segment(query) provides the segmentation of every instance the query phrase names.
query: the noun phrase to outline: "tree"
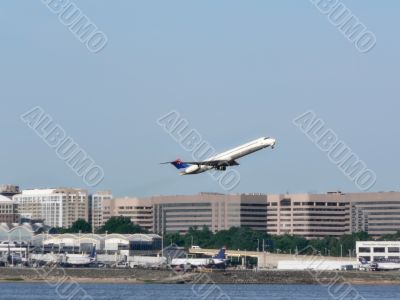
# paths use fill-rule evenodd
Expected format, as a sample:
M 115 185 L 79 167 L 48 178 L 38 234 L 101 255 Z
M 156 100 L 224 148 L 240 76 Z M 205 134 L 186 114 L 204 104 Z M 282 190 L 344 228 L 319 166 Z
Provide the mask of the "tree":
M 92 228 L 91 224 L 86 221 L 82 219 L 78 219 L 78 220 L 74 222 L 70 228 L 69 227 L 68 232 L 73 233 L 80 233 L 78 232 L 85 233 L 90 233 L 92 232 Z
M 176 244 L 176 245 L 181 247 L 185 246 L 185 238 L 187 237 L 180 234 L 178 233 L 180 232 L 175 232 L 171 233 L 167 233 L 163 235 L 164 244 L 164 248 L 165 247 L 169 245 Z
M 139 225 L 132 223 L 129 217 L 119 216 L 117 217 L 112 217 L 101 227 L 96 231 L 99 233 L 106 233 L 104 232 L 112 233 L 129 234 L 142 233 L 146 233 L 147 231 Z
M 396 241 L 400 240 L 400 231 L 398 231 L 394 234 L 388 234 L 381 236 L 379 240 L 384 241 Z

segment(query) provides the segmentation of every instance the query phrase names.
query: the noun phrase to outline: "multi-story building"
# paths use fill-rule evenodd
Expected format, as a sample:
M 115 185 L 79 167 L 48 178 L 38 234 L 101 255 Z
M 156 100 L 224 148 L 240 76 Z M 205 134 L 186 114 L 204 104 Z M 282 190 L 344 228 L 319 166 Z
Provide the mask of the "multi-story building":
M 198 195 L 174 196 L 158 196 L 147 198 L 115 198 L 103 202 L 102 217 L 102 225 L 113 216 L 123 216 L 130 217 L 133 222 L 155 233 L 175 232 L 186 233 L 190 227 L 196 226 L 199 228 L 206 226 L 214 232 L 236 226 L 247 226 L 257 230 L 266 231 L 266 216 L 267 214 L 266 195 L 227 195 L 212 193 L 202 193 Z
M 247 226 L 257 230 L 265 231 L 267 227 L 266 222 L 266 195 L 228 195 L 212 193 L 202 193 L 198 195 L 184 196 L 164 196 L 152 197 L 146 200 L 153 204 L 153 220 L 154 224 L 153 231 L 157 233 L 175 232 L 186 233 L 190 227 L 196 226 L 200 228 L 206 225 L 211 231 L 215 232 L 233 227 Z
M 16 202 L 4 196 L 0 195 L 0 223 L 19 223 L 18 205 Z
M 120 216 L 129 217 L 133 223 L 137 224 L 146 229 L 153 232 L 153 208 L 150 202 L 141 199 L 135 198 L 124 197 L 122 198 L 117 198 L 105 199 L 102 203 L 102 222 L 100 226 L 105 224 L 111 217 Z
M 345 195 L 345 198 L 350 202 L 351 208 L 351 225 L 350 232 L 365 231 L 374 237 L 378 237 L 387 234 L 393 234 L 400 230 L 400 192 L 382 192 L 378 193 L 357 193 Z
M 78 189 L 68 189 L 63 188 L 59 189 L 47 189 L 23 190 L 21 194 L 15 195 L 13 198 L 18 204 L 19 213 L 25 218 L 39 220 L 43 220 L 44 224 L 53 227 L 61 227 L 68 228 L 78 219 L 83 219 L 88 221 L 88 196 L 87 191 Z
M 268 196 L 268 232 L 272 234 L 282 234 L 286 233 L 305 236 L 311 238 L 316 238 L 328 235 L 333 236 L 339 236 L 348 233 L 363 231 L 368 232 L 372 237 L 377 238 L 386 234 L 393 234 L 400 230 L 400 192 L 346 193 L 336 192 L 334 193 L 321 194 L 287 195 L 274 195 Z
M 400 192 L 374 193 L 351 193 L 333 192 L 325 194 L 289 194 L 267 195 L 254 194 L 228 195 L 212 193 L 203 193 L 196 195 L 168 196 L 159 196 L 144 198 L 112 198 L 111 194 L 101 193 L 92 196 L 93 201 L 93 221 L 96 227 L 102 226 L 111 216 L 128 216 L 134 222 L 154 233 L 176 232 L 185 233 L 191 227 L 196 226 L 200 228 L 205 225 L 214 232 L 227 229 L 234 226 L 245 226 L 275 235 L 287 234 L 303 236 L 310 239 L 328 236 L 339 236 L 353 232 L 366 231 L 374 237 L 395 233 L 400 229 Z
M 89 196 L 89 222 L 91 223 L 93 231 L 98 228 L 102 226 L 105 223 L 104 218 L 104 214 L 106 211 L 105 207 L 108 207 L 110 202 L 113 197 L 111 191 L 99 191 L 90 195 Z
M 275 235 L 287 234 L 303 236 L 307 238 L 320 238 L 326 236 L 340 236 L 348 232 L 350 219 L 349 212 L 349 203 L 340 193 L 332 193 L 315 195 L 311 194 L 273 195 L 268 195 L 267 208 L 267 233 Z
M 110 201 L 110 205 L 106 207 L 105 214 L 105 220 L 112 216 L 120 216 L 129 217 L 133 223 L 137 224 L 151 232 L 153 231 L 153 208 L 152 203 L 144 199 L 132 198 L 124 197 L 126 198 L 116 198 L 112 201 Z
M 372 261 L 377 261 L 385 259 L 392 260 L 400 260 L 400 241 L 356 241 L 356 249 L 357 259 L 363 259 L 369 262 Z

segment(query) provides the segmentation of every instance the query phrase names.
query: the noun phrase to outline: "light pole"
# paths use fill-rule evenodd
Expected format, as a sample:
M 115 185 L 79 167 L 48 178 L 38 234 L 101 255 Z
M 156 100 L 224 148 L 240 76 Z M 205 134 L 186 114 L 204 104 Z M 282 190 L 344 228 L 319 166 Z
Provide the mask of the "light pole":
M 81 251 L 81 241 L 80 243 L 81 239 L 81 230 L 79 230 L 78 240 L 79 246 L 79 254 Z
M 340 244 L 341 256 L 342 258 L 343 256 L 343 246 L 344 245 Z
M 161 257 L 164 257 L 164 253 L 163 251 L 164 245 L 164 241 L 163 240 L 164 238 L 162 234 L 161 239 Z

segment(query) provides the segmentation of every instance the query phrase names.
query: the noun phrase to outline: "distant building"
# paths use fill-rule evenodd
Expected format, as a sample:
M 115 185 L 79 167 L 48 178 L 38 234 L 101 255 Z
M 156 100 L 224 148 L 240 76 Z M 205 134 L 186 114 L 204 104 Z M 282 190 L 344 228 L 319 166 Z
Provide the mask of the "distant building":
M 0 223 L 19 223 L 18 205 L 16 202 L 4 196 L 0 195 Z
M 232 227 L 249 227 L 255 230 L 266 231 L 267 227 L 266 217 L 267 213 L 267 208 L 266 203 L 267 199 L 266 195 L 251 194 L 247 195 L 228 195 L 212 193 L 202 193 L 197 195 L 183 196 L 165 196 L 153 197 L 141 200 L 153 203 L 153 217 L 154 223 L 153 228 L 154 232 L 161 234 L 171 232 L 186 233 L 190 227 L 197 226 L 199 229 L 206 225 L 211 231 L 216 232 L 222 230 L 226 230 Z
M 113 198 L 111 191 L 99 191 L 89 195 L 89 222 L 91 223 L 93 231 L 98 228 L 102 226 L 105 222 L 104 215 L 106 211 L 106 207 L 108 207 L 110 202 Z
M 151 202 L 146 200 L 135 198 L 116 198 L 110 201 L 104 201 L 104 212 L 103 219 L 104 223 L 112 217 L 115 216 L 120 216 L 129 217 L 133 223 L 137 224 L 149 231 L 153 233 L 153 206 Z
M 22 217 L 44 220 L 45 224 L 55 227 L 68 227 L 79 218 L 89 220 L 94 230 L 102 226 L 113 216 L 122 216 L 129 217 L 131 221 L 154 233 L 161 234 L 173 232 L 186 233 L 190 227 L 208 227 L 213 233 L 234 227 L 248 227 L 274 235 L 288 234 L 302 236 L 308 239 L 321 238 L 328 236 L 337 237 L 354 232 L 365 231 L 376 238 L 386 234 L 396 233 L 400 228 L 400 192 L 364 193 L 353 193 L 331 192 L 324 194 L 277 194 L 273 195 L 257 194 L 243 194 L 229 195 L 214 193 L 201 193 L 197 195 L 159 196 L 143 198 L 113 198 L 111 191 L 97 192 L 88 197 L 86 191 L 73 189 L 54 189 L 52 190 L 26 190 L 12 198 L 18 203 L 18 210 Z
M 13 196 L 20 193 L 19 186 L 13 185 L 0 185 L 0 195 L 7 197 L 11 199 Z
M 83 234 L 58 234 L 54 235 L 48 234 L 43 234 L 42 240 L 43 242 L 43 247 L 46 252 L 76 253 L 85 252 L 90 252 L 93 246 L 96 246 L 96 251 L 109 254 L 142 255 L 154 255 L 160 252 L 162 245 L 161 237 L 154 234 Z
M 341 193 L 330 193 L 328 194 L 296 194 L 268 195 L 267 206 L 267 233 L 274 235 L 280 235 L 285 234 L 302 236 L 309 239 L 318 238 L 322 238 L 326 236 L 340 236 L 349 232 L 350 213 L 348 200 L 343 197 Z
M 29 243 L 33 241 L 35 236 L 48 230 L 48 227 L 41 224 L 32 224 L 26 223 L 22 224 L 14 223 L 0 223 L 0 242 L 8 241 L 15 242 L 22 242 Z
M 105 218 L 117 215 L 130 216 L 134 222 L 156 233 L 175 232 L 185 233 L 190 227 L 195 226 L 200 228 L 204 225 L 214 232 L 236 226 L 245 226 L 275 235 L 289 234 L 302 236 L 308 239 L 321 238 L 328 236 L 337 237 L 354 232 L 365 231 L 376 238 L 386 234 L 396 233 L 400 228 L 400 192 L 366 193 L 352 193 L 331 192 L 324 194 L 287 194 L 265 195 L 252 194 L 232 195 L 209 193 L 202 193 L 198 195 L 166 196 L 158 196 L 146 198 L 120 198 L 112 200 L 105 208 Z M 150 216 L 152 216 L 152 227 L 150 223 Z
M 400 241 L 356 241 L 356 247 L 357 259 L 361 258 L 369 262 L 382 260 L 385 259 L 393 259 L 400 260 Z
M 400 230 L 400 192 L 380 192 L 376 193 L 357 193 L 347 194 L 343 196 L 346 200 L 350 202 L 351 215 L 350 232 L 365 231 L 374 237 L 379 237 L 386 234 L 393 234 Z
M 275 234 L 291 234 L 304 236 L 308 238 L 321 238 L 325 236 L 338 236 L 355 232 L 364 231 L 369 233 L 372 237 L 377 238 L 387 234 L 393 234 L 400 230 L 400 192 L 344 193 L 338 192 L 323 194 L 312 194 L 272 195 L 268 195 L 268 233 Z
M 22 217 L 29 219 L 38 219 L 43 220 L 44 224 L 53 227 L 61 227 L 68 228 L 78 219 L 83 219 L 88 221 L 88 196 L 87 191 L 78 189 L 70 189 L 63 188 L 59 189 L 47 189 L 23 190 L 21 194 L 16 195 L 12 198 L 18 203 L 19 214 L 20 213 Z
M 113 216 L 123 216 L 130 217 L 133 222 L 152 232 L 162 234 L 168 232 L 177 232 L 184 233 L 188 231 L 190 227 L 196 226 L 199 228 L 206 226 L 214 232 L 236 226 L 247 226 L 257 230 L 266 231 L 266 195 L 227 195 L 211 193 L 202 193 L 198 195 L 180 196 L 159 196 L 147 198 L 116 198 L 111 200 L 104 208 L 103 217 L 104 221 Z
M 114 216 L 122 216 L 129 217 L 131 221 L 137 224 L 151 232 L 162 234 L 168 232 L 175 232 L 184 233 L 188 231 L 190 227 L 196 226 L 201 229 L 204 225 L 214 232 L 236 226 L 245 226 L 250 227 L 256 230 L 266 231 L 266 220 L 267 212 L 266 195 L 228 195 L 212 193 L 202 193 L 198 195 L 178 196 L 159 196 L 147 198 L 116 198 L 103 201 L 103 205 L 102 216 L 97 218 L 103 220 L 103 224 L 109 219 Z

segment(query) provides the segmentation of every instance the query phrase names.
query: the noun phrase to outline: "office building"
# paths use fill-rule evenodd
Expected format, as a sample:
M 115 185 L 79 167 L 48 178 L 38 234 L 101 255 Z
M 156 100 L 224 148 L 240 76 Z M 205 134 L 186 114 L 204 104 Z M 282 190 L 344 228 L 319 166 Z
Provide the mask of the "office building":
M 328 235 L 333 236 L 338 236 L 355 232 L 364 231 L 369 233 L 372 237 L 377 238 L 387 234 L 393 234 L 400 230 L 400 192 L 347 193 L 338 192 L 319 194 L 268 195 L 268 218 L 267 222 L 268 228 L 268 233 L 275 234 L 291 234 L 300 235 L 310 238 L 320 238 Z
M 345 195 L 345 198 L 350 202 L 351 208 L 351 232 L 364 231 L 368 232 L 372 237 L 379 237 L 386 234 L 393 234 L 400 230 L 400 192 L 381 192 L 379 193 L 354 193 Z
M 24 218 L 34 220 L 42 220 L 44 224 L 53 227 L 62 227 L 67 228 L 71 226 L 76 220 L 81 219 L 88 221 L 88 196 L 87 191 L 78 189 L 68 189 L 62 188 L 60 189 L 47 189 L 23 190 L 21 194 L 16 195 L 12 198 L 18 203 L 19 214 Z
M 373 261 L 377 261 L 385 259 L 400 260 L 400 241 L 356 241 L 356 247 L 357 259 L 363 259 L 368 262 Z
M 107 208 L 110 204 L 110 202 L 113 198 L 111 191 L 98 191 L 93 194 L 89 195 L 89 221 L 92 226 L 93 231 L 102 226 L 109 217 L 104 219 L 104 213 L 107 212 L 106 206 Z
M 111 201 L 107 201 L 104 205 L 104 212 L 103 221 L 106 222 L 110 217 L 115 216 L 120 216 L 129 217 L 133 223 L 137 224 L 149 231 L 153 233 L 153 207 L 151 202 L 144 199 L 142 199 L 125 197 L 123 198 L 116 198 Z
M 190 228 L 195 226 L 199 228 L 206 226 L 212 231 L 215 232 L 222 230 L 226 230 L 232 227 L 242 227 L 246 226 L 256 230 L 265 231 L 267 227 L 266 220 L 266 195 L 228 195 L 213 193 L 201 193 L 197 195 L 183 196 L 160 196 L 143 199 L 153 204 L 153 231 L 157 233 L 175 232 L 186 233 Z
M 318 194 L 296 194 L 274 195 L 268 195 L 267 208 L 267 233 L 274 235 L 279 235 L 286 234 L 303 236 L 307 238 L 321 238 L 325 236 L 340 236 L 348 233 L 350 219 L 349 204 L 339 191 L 338 193 Z
M 18 204 L 14 201 L 12 200 L 7 197 L 0 195 L 0 223 L 19 223 Z
M 266 195 L 259 195 L 255 194 L 247 195 L 228 195 L 212 193 L 202 193 L 197 195 L 173 196 L 158 196 L 146 198 L 116 198 L 103 201 L 103 208 L 101 217 L 103 224 L 110 218 L 114 216 L 122 216 L 129 217 L 131 221 L 137 224 L 151 232 L 162 234 L 168 232 L 175 232 L 184 233 L 188 231 L 190 227 L 195 227 L 202 228 L 204 225 L 214 232 L 227 229 L 234 226 L 245 226 L 262 231 L 266 231 L 266 218 L 267 214 Z

